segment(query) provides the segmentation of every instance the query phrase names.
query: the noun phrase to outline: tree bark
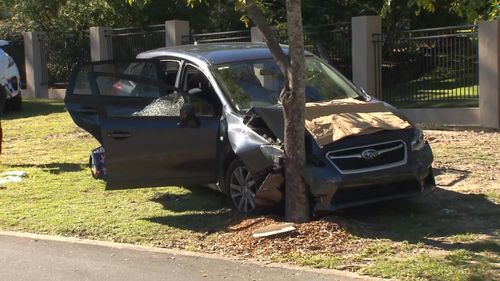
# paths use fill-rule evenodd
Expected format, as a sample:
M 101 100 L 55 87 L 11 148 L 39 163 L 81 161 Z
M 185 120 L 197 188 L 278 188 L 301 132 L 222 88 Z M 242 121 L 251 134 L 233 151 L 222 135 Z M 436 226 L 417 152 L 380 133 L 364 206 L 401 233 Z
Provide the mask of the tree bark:
M 309 207 L 309 201 L 307 188 L 301 176 L 300 170 L 305 164 L 305 69 L 304 40 L 302 18 L 301 0 L 286 0 L 289 47 L 290 67 L 287 74 L 288 78 L 288 84 L 289 93 L 285 91 L 281 98 L 284 112 L 284 140 L 286 157 L 285 162 L 286 196 L 286 210 L 285 208 L 286 219 L 295 222 L 304 222 L 310 220 Z
M 261 11 L 256 5 L 254 0 L 246 0 L 248 15 L 263 34 L 271 53 L 287 79 L 286 83 L 280 98 L 282 103 L 284 115 L 285 177 L 286 192 L 285 205 L 285 216 L 288 221 L 299 222 L 305 222 L 310 220 L 308 191 L 300 172 L 305 163 L 305 83 L 304 79 L 305 70 L 304 42 L 301 7 L 301 0 L 286 0 L 289 44 L 289 52 L 288 56 L 283 52 L 274 32 L 267 22 Z

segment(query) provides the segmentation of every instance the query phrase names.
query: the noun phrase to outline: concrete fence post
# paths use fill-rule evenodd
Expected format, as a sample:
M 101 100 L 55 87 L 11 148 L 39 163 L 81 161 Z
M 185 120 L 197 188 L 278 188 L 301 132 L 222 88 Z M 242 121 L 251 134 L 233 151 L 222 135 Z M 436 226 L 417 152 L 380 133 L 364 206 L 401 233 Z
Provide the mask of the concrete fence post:
M 165 21 L 165 25 L 166 39 L 165 45 L 166 47 L 182 45 L 188 42 L 185 38 L 189 38 L 190 32 L 190 28 L 189 21 L 175 20 L 168 20 L 170 21 Z
M 251 27 L 251 42 L 254 43 L 261 43 L 265 42 L 265 39 L 263 33 L 256 27 Z
M 46 34 L 42 32 L 26 32 L 22 35 L 24 36 L 25 60 L 25 68 L 27 92 L 25 96 L 27 98 L 48 98 L 48 85 L 47 81 L 48 77 L 47 64 L 47 58 L 46 49 L 43 45 L 43 41 L 46 37 Z
M 375 48 L 373 41 L 373 35 L 381 33 L 381 16 L 360 16 L 358 17 L 353 17 L 351 22 L 352 26 L 352 59 L 353 81 L 356 85 L 365 89 L 367 93 L 372 95 L 376 93 L 376 87 L 377 85 L 375 69 L 376 70 Z
M 91 58 L 92 62 L 98 61 L 111 60 L 113 59 L 112 42 L 110 35 L 113 29 L 110 27 L 90 27 L 90 36 Z
M 484 21 L 479 23 L 479 96 L 480 118 L 480 125 L 484 127 L 496 128 L 500 128 L 500 42 L 500 20 L 495 20 L 493 21 Z

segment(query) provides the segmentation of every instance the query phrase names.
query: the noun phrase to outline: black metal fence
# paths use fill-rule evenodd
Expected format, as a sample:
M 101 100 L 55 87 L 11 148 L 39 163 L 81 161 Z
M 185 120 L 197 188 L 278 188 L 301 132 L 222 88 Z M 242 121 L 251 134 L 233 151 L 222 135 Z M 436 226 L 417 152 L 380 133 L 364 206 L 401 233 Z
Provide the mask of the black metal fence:
M 144 27 L 118 28 L 113 29 L 111 33 L 106 34 L 108 40 L 111 40 L 113 58 L 119 60 L 135 58 L 137 54 L 144 51 L 162 47 L 165 47 L 166 41 L 165 24 L 160 24 L 156 25 L 152 25 Z
M 85 63 L 90 62 L 91 58 L 90 51 L 90 40 L 89 31 L 64 32 L 60 32 L 48 33 L 44 36 L 40 38 L 42 65 L 47 64 L 47 76 L 42 76 L 42 83 L 55 88 L 62 88 L 66 87 L 69 75 L 74 65 L 80 63 Z
M 334 24 L 311 26 L 304 26 L 304 32 L 305 48 L 309 51 L 317 55 L 326 60 L 341 72 L 345 76 L 350 79 L 352 79 L 352 35 L 350 23 L 344 22 Z M 276 32 L 280 43 L 287 44 L 288 42 L 288 38 L 287 31 L 283 29 L 278 29 Z
M 335 24 L 304 27 L 305 32 L 306 48 L 313 53 L 318 55 L 327 60 L 337 68 L 342 73 L 350 79 L 352 78 L 351 45 L 352 40 L 350 23 L 338 23 Z M 113 58 L 118 60 L 134 58 L 140 52 L 165 46 L 165 24 L 160 24 L 140 28 L 136 27 L 130 28 L 116 28 L 106 35 L 111 42 Z M 248 28 L 247 30 L 240 30 L 223 32 L 203 33 L 193 33 L 182 38 L 182 44 L 195 44 L 233 42 L 251 42 L 251 32 Z M 277 30 L 277 35 L 281 43 L 287 43 L 287 37 L 286 30 Z
M 478 66 L 478 48 L 477 27 L 472 25 L 413 30 L 375 35 L 373 40 L 376 57 L 377 96 L 400 107 L 469 107 L 478 106 L 479 81 Z

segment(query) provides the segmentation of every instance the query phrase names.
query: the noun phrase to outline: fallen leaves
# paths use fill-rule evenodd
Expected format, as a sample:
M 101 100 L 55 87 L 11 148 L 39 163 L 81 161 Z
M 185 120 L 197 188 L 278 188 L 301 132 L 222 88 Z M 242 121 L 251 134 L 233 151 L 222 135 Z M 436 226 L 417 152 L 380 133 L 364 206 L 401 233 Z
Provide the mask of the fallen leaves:
M 251 237 L 254 231 L 267 226 L 282 223 L 276 219 L 267 217 L 246 219 L 237 224 L 230 227 L 228 231 L 219 235 L 216 246 L 214 248 L 215 252 L 232 255 L 251 257 L 261 260 L 268 260 L 273 254 L 284 254 L 298 252 L 308 253 L 312 252 L 317 253 L 332 253 L 344 251 L 353 243 L 350 235 L 337 223 L 331 220 L 319 220 L 295 225 L 296 229 L 294 232 L 271 237 L 259 238 Z

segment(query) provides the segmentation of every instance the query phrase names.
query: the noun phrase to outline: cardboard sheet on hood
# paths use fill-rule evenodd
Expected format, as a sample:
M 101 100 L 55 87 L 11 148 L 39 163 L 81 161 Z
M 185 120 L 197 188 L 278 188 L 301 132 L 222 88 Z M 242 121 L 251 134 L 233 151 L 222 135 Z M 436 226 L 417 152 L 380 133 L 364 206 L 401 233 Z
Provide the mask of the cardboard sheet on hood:
M 306 128 L 316 140 L 320 146 L 323 146 L 348 136 L 357 135 L 369 134 L 384 130 L 395 130 L 408 128 L 412 125 L 403 120 L 387 109 L 382 102 L 365 102 L 349 98 L 321 103 L 307 103 L 305 110 Z

